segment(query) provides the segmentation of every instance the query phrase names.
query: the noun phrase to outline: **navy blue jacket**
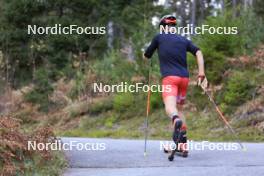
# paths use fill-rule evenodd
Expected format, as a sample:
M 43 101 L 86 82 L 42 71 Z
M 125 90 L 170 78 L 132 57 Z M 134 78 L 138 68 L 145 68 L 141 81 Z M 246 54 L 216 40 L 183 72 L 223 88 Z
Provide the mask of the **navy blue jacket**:
M 192 44 L 192 42 L 184 37 L 181 36 L 176 34 L 169 34 L 171 33 L 165 34 L 166 33 L 162 34 L 157 34 L 153 39 L 150 45 L 147 49 L 144 54 L 146 58 L 151 58 L 155 50 L 158 49 L 158 53 L 160 65 L 160 69 L 162 76 L 163 77 L 168 76 L 172 76 L 189 77 L 189 74 L 187 66 L 187 60 L 186 58 L 187 52 L 191 52 L 194 56 L 199 49 L 199 48 Z

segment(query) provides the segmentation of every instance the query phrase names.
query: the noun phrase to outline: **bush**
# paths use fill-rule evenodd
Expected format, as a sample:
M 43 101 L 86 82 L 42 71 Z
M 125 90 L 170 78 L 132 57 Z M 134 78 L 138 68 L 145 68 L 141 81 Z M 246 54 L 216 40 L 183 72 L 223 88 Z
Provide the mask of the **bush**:
M 253 91 L 256 86 L 256 83 L 255 83 L 253 78 L 252 82 L 250 78 L 252 77 L 249 72 L 245 72 L 235 71 L 235 72 L 231 74 L 229 79 L 226 80 L 226 87 L 222 90 L 224 91 L 219 92 L 217 96 L 217 101 L 218 103 L 219 101 L 221 110 L 226 113 L 230 113 L 234 112 L 235 108 L 240 105 L 251 99 Z
M 113 104 L 114 110 L 118 111 L 119 112 L 123 112 L 127 110 L 128 110 L 128 108 L 132 107 L 132 106 L 134 103 L 134 97 L 132 93 L 126 92 L 128 93 L 123 93 L 117 94 L 114 96 L 114 100 Z
M 215 17 L 211 17 L 213 16 L 207 18 L 204 24 L 211 26 L 209 27 L 214 27 L 216 28 L 220 26 L 225 27 L 238 27 L 238 34 L 231 34 L 227 35 L 221 34 L 213 34 L 213 35 L 207 32 L 204 34 L 200 35 L 199 34 L 195 40 L 198 42 L 199 46 L 203 49 L 209 48 L 214 51 L 219 52 L 227 56 L 232 56 L 236 54 L 241 53 L 241 47 L 243 44 L 242 35 L 241 26 L 240 19 L 236 18 L 232 18 L 232 14 L 230 13 L 226 13 L 226 15 L 220 15 Z
M 32 133 L 26 133 L 22 129 L 21 120 L 9 116 L 7 117 L 0 116 L 0 128 L 1 126 L 0 137 L 1 141 L 0 146 L 0 165 L 1 175 L 10 175 L 8 176 L 16 175 L 48 175 L 46 174 L 55 175 L 59 175 L 60 169 L 65 168 L 66 164 L 63 157 L 58 155 L 59 154 L 56 150 L 56 153 L 53 152 L 49 146 L 48 150 L 38 150 L 29 149 L 28 151 L 27 141 L 36 141 L 36 145 L 49 142 L 52 143 L 56 143 L 57 141 L 53 131 L 50 127 L 43 127 L 35 129 Z
M 204 49 L 203 52 L 205 56 L 205 65 L 206 73 L 208 80 L 212 83 L 217 84 L 221 82 L 222 80 L 222 76 L 225 71 L 226 70 L 227 70 L 229 66 L 228 67 L 227 62 L 223 54 L 219 52 L 211 50 L 212 49 Z
M 195 104 L 198 109 L 198 110 L 202 110 L 210 103 L 206 95 L 203 94 L 203 92 L 200 87 L 196 86 L 189 86 L 188 95 L 187 100 L 190 101 L 190 102 Z
M 254 89 L 254 85 L 249 81 L 250 79 L 248 78 L 246 73 L 239 72 L 235 72 L 230 79 L 229 81 L 228 79 L 226 90 L 225 90 L 223 99 L 226 104 L 233 105 L 240 105 L 244 103 L 246 101 L 251 98 L 251 92 L 253 87 Z
M 74 81 L 75 81 L 74 87 L 71 90 L 69 94 L 70 97 L 72 98 L 76 98 L 82 94 L 84 91 L 85 93 L 86 87 L 86 81 L 85 83 L 86 79 L 85 74 L 84 75 L 81 71 L 77 71 L 75 77 Z
M 219 84 L 222 80 L 222 76 L 225 70 L 227 70 L 229 67 L 226 61 L 226 57 L 232 57 L 236 55 L 243 54 L 247 52 L 251 52 L 253 48 L 257 46 L 264 39 L 264 35 L 261 29 L 263 29 L 263 23 L 253 12 L 249 10 L 250 11 L 244 11 L 242 15 L 238 18 L 233 18 L 232 13 L 227 11 L 224 15 L 220 15 L 215 17 L 211 17 L 207 18 L 204 24 L 211 26 L 217 27 L 221 26 L 226 27 L 238 27 L 238 34 L 230 35 L 226 35 L 216 34 L 212 35 L 208 33 L 194 37 L 194 41 L 201 49 L 204 55 L 205 61 L 206 73 L 210 83 Z
M 40 68 L 40 69 L 36 71 L 35 80 L 34 89 L 25 95 L 25 100 L 32 103 L 41 105 L 40 106 L 40 110 L 44 111 L 48 111 L 50 106 L 49 95 L 50 94 L 53 92 L 53 88 L 49 80 L 49 74 L 46 68 Z
M 112 109 L 113 107 L 113 103 L 112 99 L 108 99 L 104 100 L 94 103 L 91 104 L 89 108 L 89 113 L 94 114 L 98 114 Z
M 258 16 L 251 10 L 249 10 L 240 17 L 240 28 L 241 34 L 240 36 L 242 40 L 242 43 L 241 48 L 245 51 L 243 52 L 247 52 L 251 53 L 252 50 L 259 45 L 259 43 L 264 41 L 264 35 L 263 30 L 264 26 L 263 19 Z
M 238 53 L 241 53 L 242 37 L 238 35 L 228 35 L 214 34 L 204 33 L 206 34 L 196 36 L 194 39 L 195 43 L 200 47 L 203 53 L 205 60 L 206 74 L 210 82 L 217 84 L 222 80 L 222 75 L 224 71 L 228 69 L 228 65 L 226 63 L 226 56 L 232 56 Z M 227 15 L 222 15 L 215 17 L 208 17 L 204 24 L 214 27 L 224 26 L 225 27 L 239 26 L 239 19 L 231 19 L 231 14 L 227 13 Z
M 152 108 L 153 110 L 156 109 L 163 107 L 163 102 L 162 97 L 160 92 L 152 92 L 151 94 L 150 103 L 151 110 Z
M 129 62 L 121 56 L 120 51 L 118 51 L 112 50 L 111 52 L 107 53 L 103 60 L 99 60 L 93 64 L 92 71 L 98 75 L 103 80 L 109 84 L 124 81 L 130 81 L 129 79 L 134 76 L 137 72 L 137 67 L 136 63 Z
M 107 128 L 112 128 L 114 124 L 117 120 L 118 119 L 114 116 L 109 116 L 111 117 L 107 117 L 104 124 Z

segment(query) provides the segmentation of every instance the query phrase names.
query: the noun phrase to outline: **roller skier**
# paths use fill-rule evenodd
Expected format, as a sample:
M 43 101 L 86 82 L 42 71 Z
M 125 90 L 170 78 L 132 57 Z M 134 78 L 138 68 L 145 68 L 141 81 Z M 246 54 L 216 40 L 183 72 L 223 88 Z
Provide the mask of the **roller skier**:
M 186 157 L 188 156 L 187 143 L 187 128 L 186 123 L 183 112 L 183 107 L 186 97 L 187 90 L 189 81 L 189 74 L 187 66 L 187 52 L 191 53 L 196 57 L 198 65 L 198 85 L 203 85 L 207 84 L 204 67 L 204 61 L 202 53 L 200 49 L 196 46 L 189 40 L 184 37 L 174 33 L 172 30 L 175 30 L 176 22 L 176 17 L 172 15 L 167 15 L 162 17 L 159 24 L 159 27 L 163 27 L 165 30 L 154 36 L 151 43 L 143 54 L 144 58 L 150 59 L 152 56 L 155 50 L 157 50 L 159 59 L 160 66 L 160 70 L 162 77 L 162 86 L 169 86 L 171 91 L 163 91 L 162 95 L 166 113 L 171 120 L 173 128 L 172 138 L 176 145 L 176 150 L 172 150 L 172 154 L 168 157 L 171 162 L 176 151 L 183 153 L 182 156 Z

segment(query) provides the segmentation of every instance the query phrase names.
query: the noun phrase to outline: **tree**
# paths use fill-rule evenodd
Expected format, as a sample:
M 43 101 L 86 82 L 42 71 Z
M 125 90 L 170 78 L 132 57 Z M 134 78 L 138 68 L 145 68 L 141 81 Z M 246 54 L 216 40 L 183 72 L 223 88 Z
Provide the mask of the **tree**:
M 126 47 L 130 48 L 130 53 L 126 56 L 131 59 L 135 53 L 134 49 L 138 49 L 137 43 L 139 35 L 143 36 L 143 33 L 149 33 L 143 30 L 144 13 L 146 16 L 146 29 L 150 29 L 151 25 L 151 17 L 156 13 L 154 9 L 161 8 L 153 5 L 154 1 L 128 0 L 129 1 L 116 0 L 106 1 L 100 0 L 96 1 L 78 0 L 74 1 L 66 0 L 59 0 L 55 1 L 49 0 L 42 0 L 38 1 L 32 0 L 25 0 L 21 1 L 11 0 L 1 0 L 1 14 L 0 21 L 2 25 L 0 28 L 1 35 L 0 40 L 0 49 L 3 53 L 4 63 L 7 63 L 5 68 L 7 77 L 14 87 L 30 82 L 34 78 L 35 72 L 40 66 L 53 71 L 50 75 L 53 81 L 63 76 L 70 77 L 74 76 L 74 68 L 72 68 L 72 60 L 80 57 L 87 56 L 83 59 L 94 58 L 100 58 L 109 49 L 118 49 Z M 68 26 L 72 24 L 80 26 L 107 26 L 109 23 L 113 32 L 108 33 L 108 37 L 103 35 L 27 35 L 27 25 L 34 24 L 38 26 L 54 26 L 54 24 L 59 24 L 62 26 Z M 134 34 L 136 30 L 138 34 Z
M 264 15 L 264 1 L 262 0 L 254 0 L 253 3 L 254 10 L 258 16 L 262 17 L 263 19 Z M 248 1 L 245 0 L 244 5 L 245 3 L 245 8 L 247 8 Z M 251 3 L 252 5 L 252 1 L 250 1 Z
M 191 5 L 191 25 L 192 23 L 194 27 L 196 24 L 196 0 L 192 0 Z

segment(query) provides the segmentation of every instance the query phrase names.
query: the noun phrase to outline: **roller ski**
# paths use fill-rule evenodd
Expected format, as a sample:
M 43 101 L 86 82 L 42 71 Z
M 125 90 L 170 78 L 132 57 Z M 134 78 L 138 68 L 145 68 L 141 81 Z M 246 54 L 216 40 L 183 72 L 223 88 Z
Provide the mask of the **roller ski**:
M 177 156 L 188 157 L 187 142 L 186 129 L 183 130 L 182 127 L 183 123 L 182 120 L 177 117 L 175 117 L 174 119 L 173 117 L 173 122 L 176 121 L 174 126 L 174 130 L 173 135 L 172 137 L 175 144 L 175 146 L 171 151 L 167 149 L 164 148 L 164 152 L 166 153 L 170 153 L 169 158 L 168 156 L 169 161 L 173 161 L 174 157 L 175 154 L 179 155 Z

